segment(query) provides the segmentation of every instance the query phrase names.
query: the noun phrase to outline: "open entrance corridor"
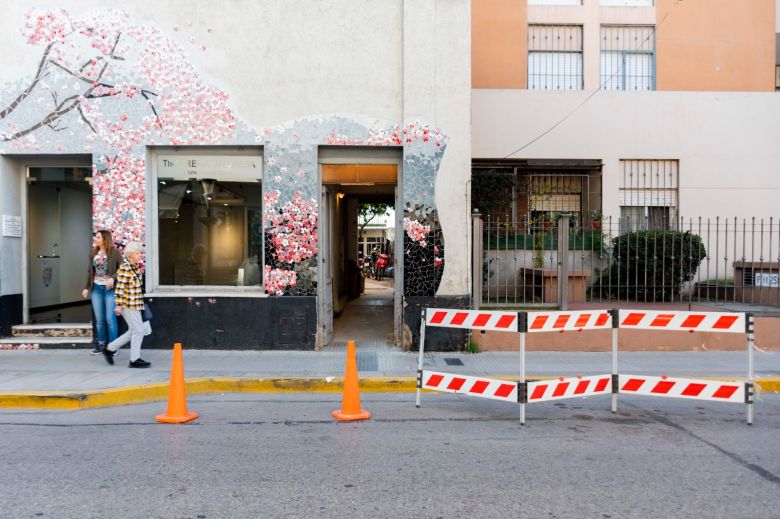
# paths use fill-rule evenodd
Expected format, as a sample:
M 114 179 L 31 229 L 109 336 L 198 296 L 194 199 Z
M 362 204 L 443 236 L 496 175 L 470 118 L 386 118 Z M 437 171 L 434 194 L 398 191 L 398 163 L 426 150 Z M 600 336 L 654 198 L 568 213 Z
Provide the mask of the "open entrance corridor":
M 357 351 L 394 349 L 393 338 L 393 278 L 386 278 L 380 281 L 369 278 L 365 278 L 365 292 L 358 298 L 348 302 L 341 313 L 334 320 L 334 334 L 333 341 L 325 348 L 326 350 L 345 349 L 347 340 L 355 340 Z

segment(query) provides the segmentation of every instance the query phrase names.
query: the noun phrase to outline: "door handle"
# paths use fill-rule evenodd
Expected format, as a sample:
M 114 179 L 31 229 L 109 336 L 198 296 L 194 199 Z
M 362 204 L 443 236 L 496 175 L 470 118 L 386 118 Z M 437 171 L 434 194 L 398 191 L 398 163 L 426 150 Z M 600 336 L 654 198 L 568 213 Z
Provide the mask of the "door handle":
M 38 255 L 37 258 L 42 259 L 58 259 L 61 257 L 58 255 Z

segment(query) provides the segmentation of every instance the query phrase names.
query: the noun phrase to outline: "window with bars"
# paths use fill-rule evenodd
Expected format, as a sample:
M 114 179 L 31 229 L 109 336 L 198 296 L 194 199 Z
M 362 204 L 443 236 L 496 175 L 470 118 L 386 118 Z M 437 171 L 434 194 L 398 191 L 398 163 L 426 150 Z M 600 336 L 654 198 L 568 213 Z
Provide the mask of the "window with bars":
M 620 189 L 621 231 L 626 232 L 640 230 L 663 230 L 674 229 L 677 217 L 678 199 L 678 176 L 679 162 L 675 160 L 620 160 Z
M 601 27 L 600 78 L 601 88 L 607 90 L 625 90 L 642 91 L 655 90 L 655 26 L 621 25 L 606 25 Z
M 533 90 L 583 90 L 583 55 L 582 26 L 578 25 L 529 25 L 528 32 L 528 89 Z

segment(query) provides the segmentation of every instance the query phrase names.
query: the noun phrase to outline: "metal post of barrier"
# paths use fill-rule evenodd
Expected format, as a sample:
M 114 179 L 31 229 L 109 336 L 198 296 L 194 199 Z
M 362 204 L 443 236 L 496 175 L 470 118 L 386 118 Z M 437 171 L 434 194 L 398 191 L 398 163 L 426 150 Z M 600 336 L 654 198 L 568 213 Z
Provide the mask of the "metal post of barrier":
M 754 317 L 752 313 L 745 313 L 746 323 L 747 340 L 748 358 L 748 381 L 745 390 L 745 399 L 747 406 L 747 425 L 753 425 L 753 402 L 755 393 L 754 368 Z
M 569 239 L 569 220 L 570 216 L 568 210 L 563 210 L 557 223 L 558 237 L 558 275 L 557 279 L 558 285 L 557 297 L 559 308 L 563 311 L 568 310 L 568 261 Z
M 520 378 L 518 388 L 518 400 L 520 404 L 520 421 L 521 425 L 525 425 L 525 415 L 527 399 L 527 387 L 525 375 L 525 343 L 527 328 L 527 312 L 518 312 L 518 325 L 520 353 Z
M 472 295 L 473 307 L 475 310 L 481 308 L 482 298 L 483 266 L 483 223 L 478 209 L 474 209 L 472 213 Z
M 419 354 L 418 363 L 417 381 L 416 400 L 416 407 L 419 408 L 421 404 L 421 394 L 423 370 L 424 346 L 426 322 L 426 310 L 424 307 L 421 313 L 420 336 Z
M 617 361 L 618 343 L 619 311 L 616 308 L 610 311 L 612 319 L 612 407 L 611 409 L 613 413 L 617 413 L 617 402 L 619 387 L 618 360 Z

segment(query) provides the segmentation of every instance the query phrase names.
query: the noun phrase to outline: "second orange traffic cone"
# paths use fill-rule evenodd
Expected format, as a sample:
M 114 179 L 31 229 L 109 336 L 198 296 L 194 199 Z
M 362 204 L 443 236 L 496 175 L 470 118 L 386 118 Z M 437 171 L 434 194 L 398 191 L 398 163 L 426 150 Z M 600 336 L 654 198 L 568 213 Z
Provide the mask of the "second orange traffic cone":
M 168 403 L 166 412 L 156 416 L 156 421 L 164 423 L 182 423 L 190 421 L 198 417 L 198 412 L 187 412 L 186 393 L 182 355 L 182 347 L 181 343 L 175 343 L 174 347 Z
M 347 354 L 345 376 L 343 386 L 343 393 L 342 408 L 333 412 L 332 415 L 340 421 L 356 421 L 369 419 L 372 416 L 370 412 L 361 409 L 359 389 L 359 384 L 356 357 L 355 341 L 349 340 L 347 347 Z

